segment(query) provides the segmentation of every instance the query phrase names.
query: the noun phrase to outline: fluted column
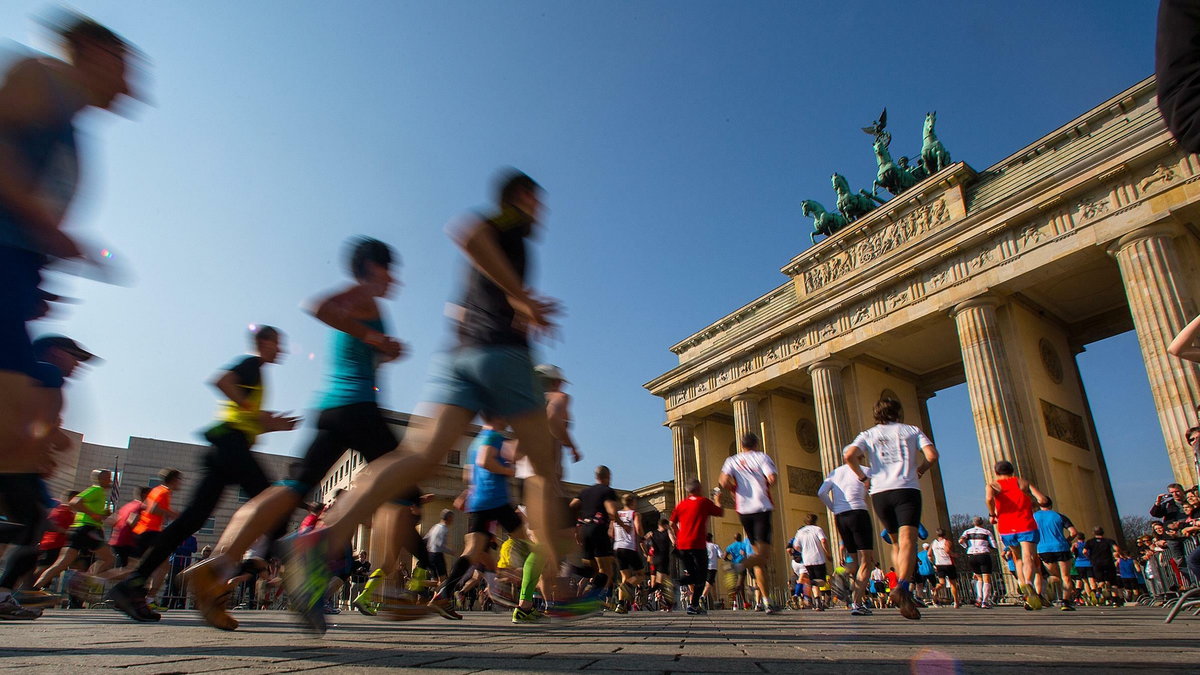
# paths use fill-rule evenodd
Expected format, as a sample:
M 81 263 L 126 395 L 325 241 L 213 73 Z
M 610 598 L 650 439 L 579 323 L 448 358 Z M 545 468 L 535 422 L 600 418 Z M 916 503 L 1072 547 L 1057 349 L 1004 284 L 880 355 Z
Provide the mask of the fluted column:
M 748 432 L 753 432 L 757 435 L 761 434 L 758 412 L 758 402 L 762 395 L 752 392 L 746 392 L 732 397 L 731 401 L 733 405 L 735 437 L 735 442 L 740 446 L 742 436 Z
M 934 491 L 933 499 L 938 525 L 948 532 L 952 532 L 949 519 L 948 506 L 941 469 L 942 464 L 938 462 L 933 465 L 929 473 Z M 930 439 L 936 444 L 936 440 L 933 435 L 932 430 L 931 418 L 929 413 L 928 400 L 936 395 L 935 393 L 919 390 L 917 394 L 919 402 L 920 422 L 921 428 Z
M 689 420 L 676 420 L 668 424 L 672 432 L 674 467 L 675 491 L 675 504 L 680 503 L 686 496 L 685 488 L 687 480 L 697 475 L 695 443 L 694 438 L 694 426 Z
M 843 462 L 843 449 L 854 439 L 854 432 L 850 426 L 847 410 L 842 371 L 848 364 L 840 359 L 829 358 L 812 365 L 808 369 L 812 379 L 819 444 L 819 452 L 823 475 L 827 476 Z M 836 529 L 832 512 L 827 512 L 827 521 L 829 523 L 831 550 L 836 556 L 841 542 Z
M 1176 480 L 1186 485 L 1194 484 L 1197 477 L 1190 450 L 1185 438 L 1185 431 L 1196 423 L 1196 407 L 1200 402 L 1200 382 L 1195 364 L 1174 357 L 1167 353 L 1166 348 L 1196 312 L 1194 300 L 1183 285 L 1187 275 L 1180 264 L 1173 239 L 1178 230 L 1169 225 L 1147 227 L 1126 235 L 1113 244 L 1109 250 L 1118 263 L 1169 457 Z
M 1037 483 L 1037 472 L 1025 449 L 1023 430 L 1017 400 L 1008 365 L 1008 359 L 999 327 L 996 308 L 1001 303 L 998 297 L 985 295 L 964 302 L 954 308 L 953 313 L 959 337 L 970 401 L 979 444 L 985 480 L 990 480 L 994 464 L 1003 459 L 1013 463 L 1019 475 Z

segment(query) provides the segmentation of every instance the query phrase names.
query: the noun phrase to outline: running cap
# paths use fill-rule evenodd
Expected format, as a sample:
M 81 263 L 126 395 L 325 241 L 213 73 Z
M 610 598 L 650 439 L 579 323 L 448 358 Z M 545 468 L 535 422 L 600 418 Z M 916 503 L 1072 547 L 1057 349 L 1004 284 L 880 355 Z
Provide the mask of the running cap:
M 33 341 L 32 345 L 35 355 L 40 358 L 51 348 L 57 348 L 69 354 L 81 362 L 87 362 L 93 359 L 101 360 L 93 354 L 85 349 L 72 339 L 64 336 L 51 334 L 40 337 Z
M 568 384 L 569 382 L 564 376 L 561 369 L 556 366 L 549 364 L 540 364 L 534 368 L 535 373 L 544 379 L 549 380 L 558 380 Z

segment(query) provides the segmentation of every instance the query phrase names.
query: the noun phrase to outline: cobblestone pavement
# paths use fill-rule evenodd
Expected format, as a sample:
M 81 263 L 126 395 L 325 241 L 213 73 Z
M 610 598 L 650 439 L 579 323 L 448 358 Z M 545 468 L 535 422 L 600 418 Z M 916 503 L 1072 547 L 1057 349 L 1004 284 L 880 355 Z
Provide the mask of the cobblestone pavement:
M 671 614 L 604 615 L 577 622 L 542 626 L 513 626 L 505 614 L 469 613 L 461 623 L 435 619 L 397 624 L 348 613 L 337 616 L 327 636 L 321 639 L 297 630 L 286 612 L 239 612 L 242 628 L 231 634 L 204 627 L 194 611 L 171 611 L 157 624 L 136 624 L 108 610 L 55 611 L 34 622 L 0 623 L 0 670 L 67 675 L 116 671 L 132 674 L 238 672 L 251 673 L 288 673 L 332 668 L 341 673 L 421 672 L 442 675 L 457 673 L 639 672 L 646 673 L 830 673 L 927 672 L 1028 672 L 1031 666 L 1069 672 L 1195 672 L 1200 655 L 1196 640 L 1200 617 L 1184 616 L 1169 626 L 1161 623 L 1165 610 L 1130 607 L 1115 609 L 1086 608 L 1072 614 L 1053 611 L 1030 613 L 1015 608 L 930 610 L 920 622 L 905 621 L 892 612 L 857 619 L 844 611 L 785 613 L 776 616 L 726 611 L 699 617 Z

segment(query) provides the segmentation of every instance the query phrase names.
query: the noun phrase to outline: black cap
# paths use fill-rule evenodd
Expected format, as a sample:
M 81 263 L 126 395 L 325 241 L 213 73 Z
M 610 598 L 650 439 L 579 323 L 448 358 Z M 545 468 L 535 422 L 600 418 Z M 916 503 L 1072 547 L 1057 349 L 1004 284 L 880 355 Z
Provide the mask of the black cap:
M 93 360 L 100 360 L 96 355 L 86 350 L 73 339 L 60 335 L 45 335 L 33 341 L 32 346 L 36 356 L 40 358 L 51 348 L 60 349 L 76 358 L 81 362 L 87 362 Z

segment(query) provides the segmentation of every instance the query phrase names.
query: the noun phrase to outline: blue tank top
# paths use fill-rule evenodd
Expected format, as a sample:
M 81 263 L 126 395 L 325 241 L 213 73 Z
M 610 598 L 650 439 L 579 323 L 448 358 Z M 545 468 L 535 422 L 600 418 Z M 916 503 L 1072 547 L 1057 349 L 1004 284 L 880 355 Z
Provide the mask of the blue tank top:
M 67 104 L 67 95 L 62 84 L 47 71 L 46 75 L 50 82 L 50 88 L 57 115 L 38 128 L 23 128 L 9 134 L 6 139 L 19 159 L 19 164 L 33 180 L 39 194 L 61 218 L 74 195 L 79 173 L 73 108 Z M 40 252 L 40 246 L 30 235 L 27 227 L 0 203 L 0 246 Z
M 377 402 L 376 373 L 380 357 L 374 348 L 346 333 L 335 330 L 332 337 L 330 367 L 326 387 L 317 407 L 322 410 L 365 402 Z M 361 320 L 362 324 L 375 331 L 385 333 L 383 319 Z
M 1033 513 L 1034 520 L 1037 524 L 1039 533 L 1039 541 L 1036 548 L 1039 553 L 1064 552 L 1070 550 L 1070 544 L 1063 533 L 1065 529 L 1072 526 L 1071 522 L 1064 516 L 1053 510 L 1038 510 Z
M 930 575 L 934 574 L 934 568 L 929 559 L 928 551 L 923 550 L 917 553 L 918 568 L 918 572 L 923 575 Z
M 1118 560 L 1118 573 L 1120 578 L 1131 579 L 1136 578 L 1136 568 L 1132 559 L 1122 558 Z
M 468 450 L 467 456 L 472 468 L 472 486 L 467 507 L 467 512 L 476 512 L 496 508 L 510 504 L 508 492 L 508 477 L 487 470 L 475 463 L 479 453 L 486 446 L 501 448 L 505 439 L 499 432 L 485 428 L 477 436 Z M 511 464 L 498 453 L 496 458 L 505 468 Z
M 1093 566 L 1088 557 L 1083 554 L 1084 542 L 1076 542 L 1072 548 L 1075 558 L 1075 568 L 1081 568 L 1085 567 L 1089 568 Z

